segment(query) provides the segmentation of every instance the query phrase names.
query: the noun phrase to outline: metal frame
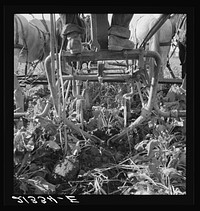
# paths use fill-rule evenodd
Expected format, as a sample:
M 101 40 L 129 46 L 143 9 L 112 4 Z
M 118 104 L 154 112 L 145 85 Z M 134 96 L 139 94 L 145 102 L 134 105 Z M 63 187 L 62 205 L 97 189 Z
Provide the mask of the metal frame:
M 100 78 L 102 82 L 103 81 L 124 81 L 128 79 L 136 80 L 137 74 L 115 74 L 110 75 L 103 72 L 104 66 L 104 61 L 111 60 L 139 60 L 139 66 L 144 67 L 144 57 L 153 57 L 157 65 L 153 70 L 153 77 L 151 78 L 150 87 L 149 98 L 147 104 L 142 107 L 140 116 L 123 131 L 115 136 L 108 140 L 108 144 L 121 138 L 125 135 L 131 130 L 140 124 L 148 118 L 151 114 L 153 107 L 161 116 L 169 116 L 173 117 L 184 116 L 186 115 L 186 111 L 179 111 L 175 110 L 168 112 L 161 112 L 157 103 L 156 99 L 158 80 L 158 74 L 161 69 L 161 60 L 160 56 L 157 52 L 149 51 L 145 51 L 143 48 L 118 52 L 108 51 L 106 48 L 105 42 L 107 44 L 106 33 L 103 36 L 101 31 L 106 29 L 108 25 L 103 23 L 103 20 L 105 23 L 107 15 L 103 14 L 92 14 L 92 28 L 91 26 L 92 34 L 92 44 L 91 42 L 92 51 L 84 52 L 77 55 L 73 55 L 63 50 L 60 53 L 60 57 L 62 60 L 62 64 L 69 62 L 97 61 L 97 75 L 84 75 L 82 74 L 62 76 L 62 80 L 83 80 L 99 81 Z M 47 105 L 46 108 L 49 108 L 52 101 L 56 110 L 58 110 L 57 88 L 55 82 L 55 71 L 52 71 L 52 67 L 54 63 L 56 56 L 52 50 L 50 55 L 46 58 L 45 63 L 45 69 L 49 86 L 50 86 L 51 96 L 52 96 Z M 163 15 L 158 21 L 152 29 L 143 43 L 147 42 L 165 21 L 169 15 Z M 77 128 L 73 123 L 66 119 L 64 120 L 65 124 L 74 129 L 78 132 L 80 132 L 80 128 Z M 84 132 L 84 136 L 85 135 L 95 141 L 99 138 L 90 136 Z M 54 34 L 52 28 L 51 41 L 51 47 L 54 40 Z M 43 116 L 47 113 L 46 110 L 39 116 Z M 100 28 L 100 31 L 96 30 Z M 99 33 L 102 36 L 98 36 Z

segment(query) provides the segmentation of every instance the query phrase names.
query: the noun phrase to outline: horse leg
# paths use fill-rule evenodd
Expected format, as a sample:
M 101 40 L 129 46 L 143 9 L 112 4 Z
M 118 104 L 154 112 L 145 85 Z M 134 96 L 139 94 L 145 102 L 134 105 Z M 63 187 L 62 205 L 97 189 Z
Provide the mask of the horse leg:
M 179 59 L 181 63 L 180 64 L 182 67 L 182 79 L 184 79 L 186 72 L 186 49 L 184 45 L 180 42 L 178 42 L 179 52 Z
M 24 98 L 22 94 L 22 90 L 18 81 L 16 74 L 14 73 L 14 98 L 16 102 L 16 110 L 19 112 L 23 112 L 24 110 Z M 16 73 L 16 71 L 18 67 L 18 60 L 19 60 L 18 56 L 15 55 L 14 58 L 14 70 Z
M 14 96 L 16 103 L 16 110 L 19 112 L 23 112 L 24 110 L 24 96 L 22 94 L 22 90 L 20 86 L 16 75 L 14 73 Z
M 186 75 L 186 66 L 185 62 L 182 66 L 182 79 L 184 79 Z
M 183 79 L 183 83 L 182 81 L 181 87 L 185 92 L 186 90 L 186 73 Z
M 184 45 L 184 60 L 182 64 L 182 78 L 183 80 L 186 76 L 186 48 Z

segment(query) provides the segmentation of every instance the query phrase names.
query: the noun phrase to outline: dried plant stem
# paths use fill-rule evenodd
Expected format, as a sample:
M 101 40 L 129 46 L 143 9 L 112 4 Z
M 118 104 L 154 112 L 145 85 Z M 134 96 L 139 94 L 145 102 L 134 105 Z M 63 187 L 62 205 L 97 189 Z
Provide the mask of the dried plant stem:
M 66 126 L 64 126 L 64 137 L 65 143 L 64 150 L 64 154 L 67 155 L 68 145 L 68 139 L 66 131 Z
M 61 147 L 63 151 L 62 137 L 62 129 L 59 130 L 60 139 Z
M 136 83 L 138 91 L 142 105 L 143 108 L 144 106 L 144 101 L 141 93 L 140 86 L 141 88 L 140 83 L 140 82 L 135 81 L 137 82 Z
M 62 74 L 61 65 L 61 51 L 60 51 L 58 59 L 59 59 L 59 78 L 61 83 L 62 97 L 63 106 L 62 109 L 62 117 L 64 115 L 63 112 L 65 112 L 65 106 L 66 106 L 64 94 L 64 86 Z
M 66 103 L 69 93 L 69 92 L 71 85 L 71 79 L 68 83 L 67 89 L 65 95 L 65 101 Z

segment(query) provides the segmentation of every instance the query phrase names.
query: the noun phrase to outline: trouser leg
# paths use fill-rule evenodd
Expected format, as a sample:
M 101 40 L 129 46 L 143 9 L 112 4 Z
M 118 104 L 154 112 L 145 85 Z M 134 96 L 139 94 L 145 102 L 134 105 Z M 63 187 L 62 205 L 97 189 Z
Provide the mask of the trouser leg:
M 84 24 L 84 23 L 81 19 L 78 14 L 60 14 L 60 16 L 63 26 L 62 35 L 67 35 L 73 32 L 81 33 L 81 34 L 85 33 Z
M 133 14 L 113 14 L 112 20 L 111 23 L 111 27 L 109 28 L 108 35 L 109 35 L 108 48 L 110 50 L 116 50 L 132 49 L 134 48 L 134 44 L 133 42 L 129 40 L 130 36 L 130 32 L 129 27 L 130 22 L 133 16 Z
M 67 50 L 71 52 L 72 54 L 81 53 L 82 49 L 81 41 L 81 37 L 84 33 L 85 35 L 85 28 L 84 23 L 80 18 L 78 14 L 60 14 L 60 17 L 63 25 L 62 30 L 62 35 L 63 39 L 66 39 L 67 37 Z
M 129 28 L 129 24 L 133 16 L 133 14 L 113 14 L 111 23 L 111 27 L 113 25 L 123 26 L 121 27 Z

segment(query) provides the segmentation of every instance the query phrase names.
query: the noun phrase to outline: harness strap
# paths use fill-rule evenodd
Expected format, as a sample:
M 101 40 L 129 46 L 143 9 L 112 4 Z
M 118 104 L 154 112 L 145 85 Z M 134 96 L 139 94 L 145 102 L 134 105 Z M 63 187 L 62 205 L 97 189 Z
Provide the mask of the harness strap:
M 45 28 L 47 33 L 50 34 L 50 31 L 49 30 L 46 22 L 44 18 L 43 20 L 40 20 L 42 24 L 43 24 Z
M 30 24 L 36 28 L 37 28 L 37 29 L 40 35 L 40 31 L 42 33 L 44 41 L 43 52 L 43 53 L 39 59 L 39 61 L 42 61 L 44 57 L 46 45 L 47 44 L 47 40 L 45 34 L 51 35 L 50 34 L 50 33 L 45 20 L 40 20 L 41 22 L 44 26 L 46 30 L 46 32 L 43 31 L 38 27 L 34 24 L 30 22 Z
M 43 48 L 43 52 L 39 58 L 38 59 L 36 63 L 35 62 L 33 66 L 32 64 L 33 70 L 34 70 L 38 64 L 40 62 L 44 59 L 45 53 L 46 43 L 47 43 L 45 34 L 51 35 L 50 34 L 50 33 L 45 20 L 40 20 L 44 26 L 46 30 L 46 32 L 43 31 L 38 27 L 34 24 L 30 22 L 28 23 L 35 27 L 38 31 L 40 37 L 41 39 L 41 34 L 40 34 L 41 32 L 43 37 L 44 43 Z M 34 72 L 30 72 L 29 76 L 27 77 L 30 78 L 33 73 Z M 44 23 L 45 21 L 45 25 Z
M 44 57 L 44 53 L 45 49 L 44 51 L 46 45 L 46 41 L 45 32 L 44 32 L 40 29 L 34 24 L 30 22 L 28 23 L 35 27 L 38 31 L 38 33 L 41 39 L 41 32 L 43 37 L 44 43 L 43 52 L 41 56 L 39 56 L 41 57 L 37 59 L 40 61 L 42 61 Z
M 171 46 L 171 40 L 167 42 L 162 42 L 158 45 L 163 46 Z
M 42 32 L 42 34 L 45 33 L 34 24 L 30 22 L 28 23 L 35 27 L 38 31 L 40 35 L 40 32 Z
M 137 25 L 139 21 L 142 17 L 145 17 L 141 15 L 142 16 L 139 16 L 136 20 L 134 31 L 134 36 L 136 40 L 137 44 L 138 42 L 136 35 L 136 31 Z M 171 40 L 167 42 L 160 42 L 159 45 L 162 46 L 171 46 Z M 151 31 L 151 30 L 150 29 L 150 31 Z
M 176 44 L 169 58 L 169 53 L 168 56 L 168 60 L 172 57 L 178 45 L 179 44 Z
M 186 20 L 186 15 L 184 15 L 181 19 L 181 20 L 177 25 L 177 31 L 179 31 L 182 27 Z
M 23 45 L 21 44 L 14 44 L 14 48 L 22 49 L 23 47 Z
M 50 32 L 47 25 L 46 21 L 43 16 L 43 20 L 40 20 L 44 27 L 45 27 L 46 31 L 46 33 L 43 33 L 44 39 L 45 40 L 44 47 L 44 52 L 47 44 L 47 40 L 45 34 L 49 34 L 47 35 L 50 36 Z M 42 61 L 44 57 L 44 53 L 42 59 Z
M 37 26 L 33 23 L 29 22 L 30 24 L 36 28 L 37 28 L 38 31 L 42 32 L 42 34 L 50 34 L 49 30 L 48 29 L 47 27 L 47 32 L 46 32 L 42 30 Z M 43 25 L 44 25 L 45 29 L 46 29 L 46 28 L 42 20 L 40 20 Z
M 186 29 L 184 29 L 184 25 L 186 21 L 186 15 L 183 15 L 179 21 L 178 22 L 176 26 L 176 35 L 175 33 L 176 40 L 182 42 L 180 41 L 181 37 L 180 39 L 181 32 L 183 34 L 185 30 L 186 32 Z

